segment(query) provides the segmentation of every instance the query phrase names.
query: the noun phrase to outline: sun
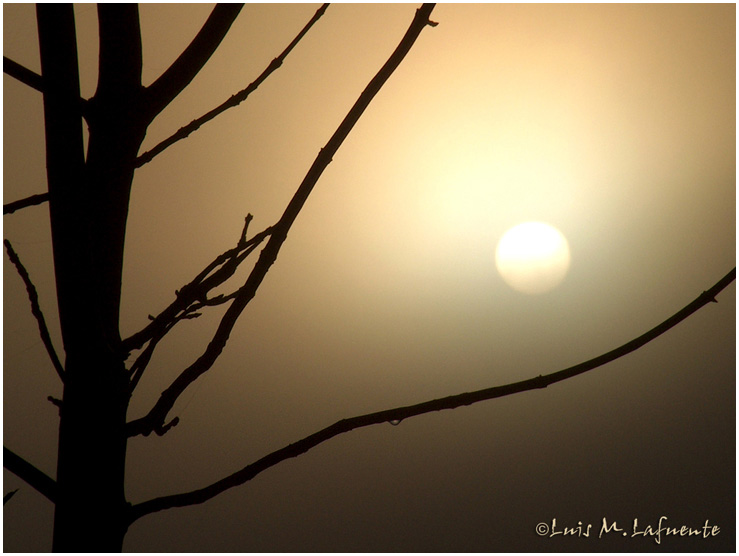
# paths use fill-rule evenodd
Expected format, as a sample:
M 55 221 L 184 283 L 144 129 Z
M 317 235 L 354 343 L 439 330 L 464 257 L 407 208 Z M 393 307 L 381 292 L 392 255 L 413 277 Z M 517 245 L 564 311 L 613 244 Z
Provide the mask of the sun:
M 496 251 L 496 266 L 503 280 L 514 289 L 525 294 L 541 294 L 551 290 L 561 283 L 567 273 L 570 263 L 570 252 L 566 238 L 556 228 L 541 222 L 525 222 L 510 229 L 504 234 L 498 243 Z

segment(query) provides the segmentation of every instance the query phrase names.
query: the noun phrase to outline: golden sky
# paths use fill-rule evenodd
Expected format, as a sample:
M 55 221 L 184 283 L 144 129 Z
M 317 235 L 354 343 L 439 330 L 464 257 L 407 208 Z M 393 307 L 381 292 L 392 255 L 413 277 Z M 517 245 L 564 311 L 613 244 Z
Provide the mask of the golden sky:
M 735 6 L 731 4 L 441 4 L 406 59 L 376 98 L 321 178 L 253 303 L 246 309 L 218 365 L 184 394 L 173 412 L 182 422 L 166 436 L 129 440 L 127 497 L 134 502 L 202 486 L 342 418 L 546 374 L 598 355 L 646 331 L 695 298 L 735 266 Z M 579 378 L 539 391 L 346 434 L 202 506 L 146 517 L 130 528 L 126 551 L 290 551 L 603 550 L 597 539 L 539 538 L 533 532 L 539 521 L 669 520 L 700 527 L 706 519 L 723 527 L 719 543 L 734 540 L 735 291 L 733 284 L 709 307 L 635 354 Z M 164 152 L 136 173 L 128 225 L 121 327 L 125 336 L 141 328 L 215 255 L 235 245 L 248 212 L 255 232 L 275 222 L 320 149 L 405 32 L 417 6 L 408 4 L 333 5 L 277 72 L 246 101 Z M 4 443 L 54 476 L 57 415 L 45 396 L 62 394 L 37 335 L 22 283 L 4 258 Z M 248 4 L 205 69 L 149 129 L 144 151 L 252 82 L 313 15 L 318 5 Z M 529 297 L 510 289 L 495 271 L 495 245 L 507 229 L 526 220 L 548 221 L 568 237 L 572 268 L 559 288 Z M 4 78 L 4 203 L 45 191 L 42 97 L 8 76 Z M 189 42 L 211 10 L 211 5 L 142 5 L 145 85 L 161 74 Z M 176 375 L 205 349 L 219 314 L 184 323 L 160 348 L 131 405 L 131 418 L 143 415 Z M 4 231 L 30 271 L 49 322 L 56 317 L 47 208 L 42 206 L 4 217 Z M 51 506 L 6 471 L 4 491 L 22 487 L 4 513 L 5 550 L 49 550 L 51 539 Z M 39 72 L 33 6 L 3 4 L 4 55 Z M 96 15 L 92 4 L 76 8 L 83 96 L 93 95 L 96 81 Z M 726 548 L 709 540 L 671 539 L 668 550 Z M 650 539 L 631 538 L 608 546 L 613 550 L 653 551 Z

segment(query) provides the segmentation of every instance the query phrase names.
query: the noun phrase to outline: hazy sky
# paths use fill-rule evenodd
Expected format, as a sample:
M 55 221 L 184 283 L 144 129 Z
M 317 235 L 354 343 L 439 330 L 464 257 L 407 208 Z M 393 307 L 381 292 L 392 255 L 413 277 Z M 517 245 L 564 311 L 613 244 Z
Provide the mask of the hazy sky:
M 529 378 L 581 362 L 637 337 L 694 299 L 735 266 L 735 5 L 619 5 L 438 5 L 418 42 L 359 122 L 316 187 L 257 296 L 242 316 L 222 357 L 210 372 L 184 393 L 172 413 L 181 423 L 165 436 L 129 440 L 127 497 L 131 503 L 201 487 L 342 418 Z M 735 550 L 735 288 L 733 284 L 711 305 L 639 351 L 590 373 L 541 390 L 347 433 L 202 505 L 146 516 L 132 526 L 123 547 L 128 551 L 594 551 Z M 138 330 L 216 255 L 237 243 L 246 213 L 254 213 L 254 232 L 275 222 L 321 147 L 404 34 L 417 5 L 360 5 L 334 4 L 278 71 L 245 102 L 171 148 L 136 173 L 128 225 L 121 326 L 124 337 Z M 58 414 L 46 397 L 62 390 L 40 342 L 23 285 L 4 257 L 4 443 L 54 477 Z M 148 130 L 144 151 L 252 82 L 305 24 L 319 5 L 247 5 L 205 70 Z M 556 225 L 569 242 L 573 264 L 562 285 L 548 293 L 531 297 L 510 289 L 495 271 L 495 245 L 507 229 L 529 219 Z M 6 76 L 4 82 L 4 203 L 46 190 L 41 95 Z M 131 403 L 130 418 L 142 416 L 178 373 L 203 351 L 221 315 L 219 311 L 184 323 L 161 344 Z M 167 68 L 201 26 L 211 6 L 143 5 L 144 81 L 149 84 Z M 47 207 L 41 205 L 4 217 L 4 229 L 34 279 L 59 348 Z M 51 549 L 52 505 L 7 471 L 2 490 L 21 489 L 4 510 L 4 550 L 43 551 Z M 4 56 L 40 71 L 33 6 L 4 4 Z M 718 537 L 707 538 L 598 537 L 603 517 L 624 527 L 656 525 L 662 515 L 670 526 L 720 526 Z M 97 52 L 95 7 L 81 4 L 77 11 L 83 96 L 95 93 Z M 534 528 L 555 518 L 559 527 L 594 524 L 590 538 L 538 537 Z

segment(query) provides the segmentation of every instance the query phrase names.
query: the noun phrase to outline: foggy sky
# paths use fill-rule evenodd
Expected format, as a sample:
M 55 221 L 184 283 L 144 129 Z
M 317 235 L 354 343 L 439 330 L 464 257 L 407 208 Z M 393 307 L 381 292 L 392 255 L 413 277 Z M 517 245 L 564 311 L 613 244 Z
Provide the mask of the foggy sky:
M 441 5 L 403 63 L 378 95 L 323 175 L 256 297 L 241 317 L 218 364 L 184 393 L 171 413 L 181 422 L 165 436 L 129 440 L 127 499 L 133 503 L 205 486 L 271 452 L 346 417 L 530 378 L 573 365 L 616 347 L 658 324 L 714 284 L 735 265 L 735 5 Z M 735 288 L 733 284 L 713 303 L 646 347 L 609 365 L 545 389 L 348 433 L 266 471 L 250 482 L 199 506 L 146 516 L 130 527 L 125 551 L 733 551 L 735 534 Z M 136 332 L 216 255 L 235 245 L 248 212 L 254 233 L 275 222 L 323 144 L 402 37 L 414 14 L 415 4 L 361 5 L 334 4 L 278 71 L 248 99 L 136 171 L 128 225 L 121 319 L 123 336 Z M 4 257 L 4 444 L 54 477 L 58 414 L 46 397 L 63 391 L 40 342 L 22 282 Z M 247 5 L 204 71 L 149 129 L 142 152 L 251 83 L 306 23 L 319 5 Z M 562 230 L 570 245 L 573 263 L 562 285 L 545 295 L 529 296 L 511 290 L 495 272 L 494 247 L 507 228 L 526 220 L 542 220 Z M 42 95 L 5 76 L 4 81 L 4 203 L 45 191 Z M 210 5 L 146 5 L 141 7 L 145 85 L 159 76 L 190 41 L 211 10 Z M 130 419 L 144 415 L 165 388 L 206 346 L 222 313 L 183 323 L 160 345 L 131 402 Z M 12 241 L 35 283 L 59 350 L 47 206 L 39 206 L 4 217 L 4 236 Z M 21 488 L 4 510 L 5 551 L 48 551 L 51 545 L 53 507 L 21 480 L 5 471 L 3 492 Z M 40 72 L 33 6 L 4 4 L 4 55 Z M 656 525 L 662 515 L 670 526 L 719 525 L 720 535 L 710 539 L 597 536 L 603 519 L 626 527 Z M 76 8 L 83 97 L 95 91 L 97 54 L 95 7 L 82 4 Z M 593 525 L 591 537 L 536 536 L 535 526 L 555 520 L 561 526 Z M 233 288 L 244 282 L 246 268 L 234 278 Z

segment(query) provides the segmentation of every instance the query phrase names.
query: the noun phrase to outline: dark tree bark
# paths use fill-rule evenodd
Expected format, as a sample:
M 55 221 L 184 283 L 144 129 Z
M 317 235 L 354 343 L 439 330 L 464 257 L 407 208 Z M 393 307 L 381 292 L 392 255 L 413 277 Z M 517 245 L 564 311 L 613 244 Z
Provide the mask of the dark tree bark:
M 125 528 L 124 478 L 126 445 L 124 430 L 128 401 L 126 372 L 118 325 L 125 226 L 134 160 L 147 125 L 136 114 L 136 105 L 140 100 L 141 48 L 136 5 L 100 8 L 100 83 L 88 116 L 90 139 L 87 161 L 84 160 L 74 17 L 71 5 L 39 5 L 37 11 L 44 92 L 47 164 L 54 259 L 60 320 L 66 357 L 64 393 L 61 405 L 53 550 L 58 551 L 121 551 Z

